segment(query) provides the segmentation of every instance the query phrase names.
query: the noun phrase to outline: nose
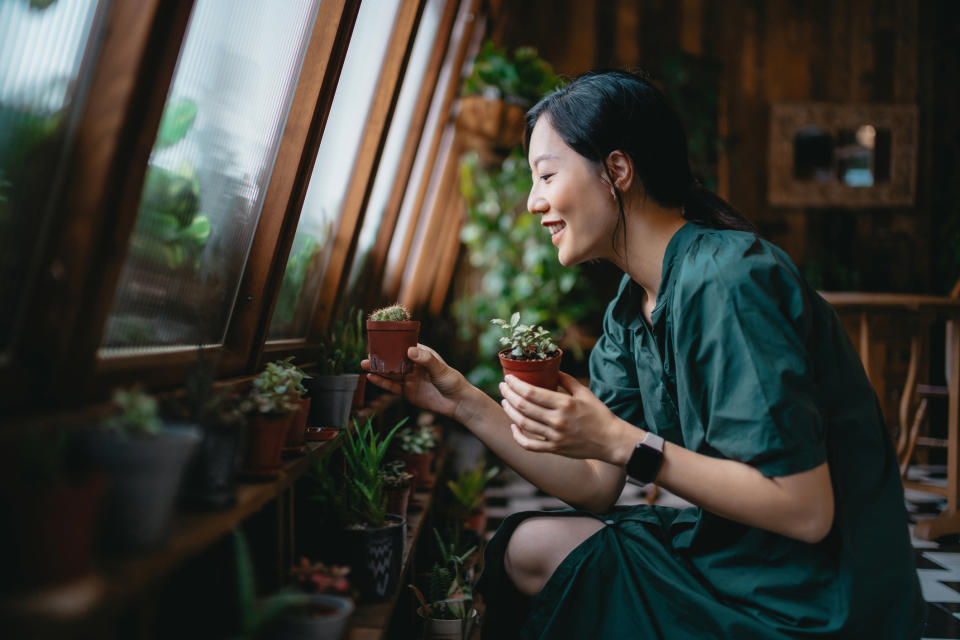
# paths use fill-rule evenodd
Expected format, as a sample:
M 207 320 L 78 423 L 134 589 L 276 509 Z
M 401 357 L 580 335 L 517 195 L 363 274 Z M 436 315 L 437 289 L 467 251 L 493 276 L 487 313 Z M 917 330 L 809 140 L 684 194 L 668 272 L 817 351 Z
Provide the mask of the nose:
M 543 214 L 549 209 L 549 205 L 546 199 L 536 193 L 536 189 L 534 187 L 531 191 L 528 197 L 527 206 L 528 210 L 533 214 Z

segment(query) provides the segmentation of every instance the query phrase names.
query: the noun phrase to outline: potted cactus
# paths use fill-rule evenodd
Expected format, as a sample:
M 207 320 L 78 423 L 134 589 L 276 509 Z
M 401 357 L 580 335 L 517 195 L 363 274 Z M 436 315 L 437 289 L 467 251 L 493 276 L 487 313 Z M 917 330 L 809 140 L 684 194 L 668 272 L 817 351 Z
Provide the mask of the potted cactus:
M 404 374 L 413 370 L 413 363 L 407 355 L 407 350 L 417 345 L 420 326 L 420 322 L 411 320 L 409 310 L 401 304 L 375 310 L 366 321 L 370 370 L 387 378 L 401 379 Z
M 435 481 L 433 466 L 437 444 L 432 428 L 426 425 L 418 425 L 403 429 L 398 435 L 397 442 L 398 453 L 396 457 L 404 461 L 407 469 L 413 476 L 412 484 L 414 488 L 429 489 L 433 488 Z
M 313 400 L 310 417 L 309 440 L 323 439 L 323 429 L 343 429 L 348 425 L 350 412 L 362 377 L 360 363 L 364 356 L 364 349 L 361 325 L 362 311 L 354 317 L 352 309 L 346 321 L 339 321 L 332 326 L 330 332 L 320 339 L 316 373 L 308 384 L 309 393 Z
M 482 463 L 477 468 L 460 473 L 456 480 L 451 480 L 446 483 L 454 498 L 453 509 L 454 515 L 460 519 L 463 528 L 482 535 L 486 531 L 485 489 L 486 485 L 499 471 L 499 467 L 492 467 L 485 470 Z
M 102 523 L 102 538 L 105 549 L 126 551 L 151 549 L 160 546 L 166 537 L 185 466 L 201 439 L 198 430 L 192 425 L 165 423 L 159 417 L 156 400 L 138 388 L 118 390 L 113 393 L 113 413 L 101 422 L 99 429 L 88 435 L 92 458 L 107 471 L 110 481 L 105 499 Z
M 508 322 L 497 317 L 490 322 L 502 329 L 508 334 L 500 338 L 500 343 L 506 347 L 497 354 L 505 375 L 510 374 L 531 384 L 551 390 L 555 390 L 559 382 L 559 366 L 563 351 L 552 341 L 550 332 L 538 325 L 525 325 L 520 322 L 520 312 L 514 312 Z
M 300 407 L 300 397 L 297 387 L 300 378 L 282 361 L 268 363 L 263 371 L 254 379 L 244 405 L 248 418 L 248 434 L 243 474 L 249 477 L 271 479 L 277 476 L 282 464 L 282 451 L 291 420 Z
M 466 562 L 477 549 L 472 547 L 462 554 L 457 554 L 453 545 L 447 546 L 442 540 L 438 531 L 434 528 L 434 535 L 441 553 L 440 561 L 436 562 L 427 576 L 426 594 L 414 585 L 409 585 L 420 604 L 416 611 L 424 621 L 423 640 L 465 640 L 471 637 L 473 627 L 476 623 L 478 614 L 473 605 L 472 589 L 464 568 Z
M 405 462 L 401 460 L 394 460 L 387 463 L 382 473 L 384 486 L 387 496 L 387 512 L 406 517 L 409 500 L 412 490 L 413 474 L 405 470 Z

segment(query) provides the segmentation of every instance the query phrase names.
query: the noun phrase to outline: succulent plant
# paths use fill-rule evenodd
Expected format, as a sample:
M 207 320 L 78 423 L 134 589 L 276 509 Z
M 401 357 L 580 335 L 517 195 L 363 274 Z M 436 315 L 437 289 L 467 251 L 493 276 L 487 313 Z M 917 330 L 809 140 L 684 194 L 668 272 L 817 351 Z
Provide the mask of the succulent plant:
M 115 408 L 115 413 L 107 418 L 102 423 L 102 428 L 126 435 L 153 435 L 160 432 L 162 424 L 158 414 L 158 406 L 156 400 L 137 386 L 127 390 L 118 389 L 113 392 L 112 403 Z
M 268 363 L 263 371 L 253 380 L 251 389 L 246 399 L 244 409 L 249 413 L 274 414 L 288 414 L 298 409 L 299 405 L 298 400 L 306 390 L 302 385 L 302 381 L 306 375 L 292 364 L 292 357 L 285 360 Z
M 433 432 L 427 424 L 414 427 L 409 427 L 404 429 L 398 433 L 399 445 L 401 450 L 407 453 L 422 454 L 434 449 L 438 445 Z
M 403 304 L 398 304 L 376 310 L 370 316 L 370 320 L 377 321 L 408 321 L 412 318 L 409 311 Z
M 387 489 L 403 489 L 409 485 L 413 475 L 405 470 L 405 462 L 402 460 L 394 460 L 386 464 L 384 469 L 381 474 L 384 484 Z
M 542 360 L 558 355 L 558 347 L 552 340 L 550 332 L 538 325 L 526 325 L 520 323 L 520 312 L 514 312 L 508 322 L 499 318 L 492 319 L 491 323 L 502 328 L 509 335 L 500 337 L 500 343 L 509 349 L 508 357 L 519 360 Z

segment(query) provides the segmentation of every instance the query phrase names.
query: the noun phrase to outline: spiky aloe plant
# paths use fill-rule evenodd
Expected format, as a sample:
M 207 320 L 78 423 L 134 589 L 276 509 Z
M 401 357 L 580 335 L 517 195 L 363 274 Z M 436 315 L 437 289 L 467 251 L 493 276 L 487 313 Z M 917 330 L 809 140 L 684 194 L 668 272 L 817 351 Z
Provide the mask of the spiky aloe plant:
M 404 305 L 397 303 L 397 304 L 376 310 L 370 316 L 370 320 L 377 321 L 408 321 L 412 318 L 409 311 Z
M 347 510 L 348 524 L 363 524 L 373 527 L 383 527 L 386 522 L 386 497 L 382 475 L 383 467 L 383 460 L 390 442 L 398 429 L 406 422 L 407 418 L 401 420 L 381 439 L 374 428 L 371 415 L 363 426 L 354 418 L 355 429 L 348 430 L 342 447 L 346 464 L 349 472 L 345 489 L 344 500 Z
M 478 506 L 484 494 L 485 485 L 499 472 L 499 467 L 491 467 L 485 471 L 482 464 L 475 469 L 464 471 L 454 480 L 447 481 L 447 485 L 457 502 L 462 512 L 468 514 Z

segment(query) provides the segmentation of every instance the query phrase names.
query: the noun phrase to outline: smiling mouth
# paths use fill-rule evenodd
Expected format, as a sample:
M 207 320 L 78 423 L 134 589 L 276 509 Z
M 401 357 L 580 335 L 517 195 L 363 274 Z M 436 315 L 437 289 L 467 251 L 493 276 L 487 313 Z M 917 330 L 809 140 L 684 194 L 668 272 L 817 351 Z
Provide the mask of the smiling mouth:
M 567 226 L 565 222 L 560 221 L 553 222 L 544 224 L 549 230 L 551 234 L 552 238 L 556 238 Z

